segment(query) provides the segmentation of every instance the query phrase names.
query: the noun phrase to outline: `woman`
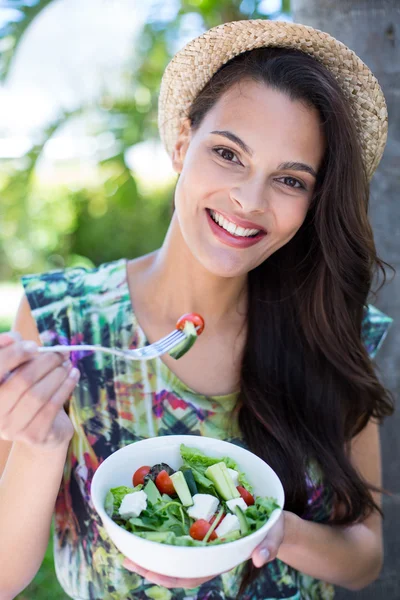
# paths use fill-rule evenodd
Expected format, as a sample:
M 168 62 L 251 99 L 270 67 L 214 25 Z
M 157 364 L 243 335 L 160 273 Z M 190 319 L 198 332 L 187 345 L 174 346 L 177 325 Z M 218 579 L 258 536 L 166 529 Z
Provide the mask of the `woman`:
M 0 355 L 2 374 L 14 370 L 0 387 L 1 456 L 5 465 L 0 500 L 0 531 L 9 566 L 0 583 L 4 597 L 11 598 L 32 580 L 45 551 L 55 501 L 55 565 L 60 584 L 73 599 L 295 598 L 332 599 L 334 584 L 353 590 L 364 588 L 378 576 L 382 562 L 380 488 L 381 482 L 378 423 L 393 410 L 390 396 L 377 379 L 372 361 L 391 320 L 367 304 L 373 273 L 384 264 L 377 258 L 368 217 L 368 182 L 382 155 L 386 134 L 385 102 L 380 87 L 365 65 L 348 49 L 328 35 L 300 25 L 265 21 L 242 21 L 216 27 L 183 48 L 166 69 L 160 92 L 159 130 L 179 177 L 175 194 L 175 209 L 165 241 L 158 251 L 138 259 L 109 262 L 93 270 L 70 269 L 23 277 L 26 293 L 15 321 L 14 336 L 3 334 Z M 146 436 L 189 433 L 219 437 L 243 444 L 270 463 L 283 481 L 287 501 L 282 517 L 247 564 L 208 580 L 175 579 L 147 572 L 122 557 L 111 544 L 90 502 L 90 480 L 99 463 L 116 449 Z M 45 356 L 24 351 L 20 337 L 49 345 L 84 342 L 132 348 L 154 341 L 172 330 L 179 315 L 197 311 L 205 317 L 206 329 L 189 353 L 176 362 L 169 355 L 160 360 L 133 364 L 101 354 L 72 354 L 72 363 L 80 369 L 80 384 L 65 375 L 69 368 L 58 354 Z M 27 507 L 18 497 L 25 489 L 36 490 Z M 62 407 L 71 395 L 68 416 Z

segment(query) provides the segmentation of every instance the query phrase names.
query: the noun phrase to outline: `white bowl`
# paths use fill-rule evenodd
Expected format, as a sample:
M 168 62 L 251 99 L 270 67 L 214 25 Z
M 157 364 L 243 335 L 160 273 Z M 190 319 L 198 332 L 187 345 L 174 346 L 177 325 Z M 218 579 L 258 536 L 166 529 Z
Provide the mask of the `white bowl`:
M 91 499 L 109 536 L 121 553 L 145 569 L 170 577 L 199 578 L 216 575 L 231 569 L 250 558 L 254 549 L 259 545 L 281 514 L 284 503 L 284 490 L 278 477 L 268 464 L 252 453 L 234 444 L 209 437 L 186 435 L 170 435 L 150 438 L 133 443 L 115 452 L 106 459 L 95 472 L 91 486 Z M 275 498 L 281 508 L 274 510 L 269 520 L 257 531 L 241 539 L 216 546 L 199 547 L 174 546 L 147 540 L 135 535 L 116 524 L 105 512 L 104 505 L 106 494 L 111 488 L 123 485 L 132 486 L 132 477 L 135 470 L 144 465 L 153 465 L 163 461 L 175 469 L 181 466 L 180 443 L 199 449 L 210 457 L 220 457 L 227 456 L 233 459 L 253 487 L 255 496 L 270 496 Z

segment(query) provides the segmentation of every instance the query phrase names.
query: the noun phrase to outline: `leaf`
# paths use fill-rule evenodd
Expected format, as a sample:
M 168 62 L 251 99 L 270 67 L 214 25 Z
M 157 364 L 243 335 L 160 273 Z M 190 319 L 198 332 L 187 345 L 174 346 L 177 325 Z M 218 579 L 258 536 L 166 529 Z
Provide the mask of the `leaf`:
M 254 505 L 248 507 L 246 511 L 246 518 L 251 532 L 255 531 L 264 525 L 268 520 L 272 513 L 275 509 L 280 507 L 274 498 L 266 497 L 257 497 Z
M 219 462 L 224 462 L 227 467 L 237 471 L 239 474 L 239 483 L 251 493 L 253 492 L 253 488 L 247 479 L 246 475 L 242 472 L 240 470 L 236 462 L 229 457 L 213 458 L 205 455 L 204 453 L 197 449 L 181 444 L 180 449 L 181 455 L 184 461 L 185 466 L 190 467 L 193 471 L 193 475 L 196 482 L 203 486 L 203 488 L 209 488 L 208 494 L 211 490 L 211 486 L 200 477 L 205 475 L 204 474 L 207 468 Z M 216 495 L 214 487 L 212 486 L 214 495 Z

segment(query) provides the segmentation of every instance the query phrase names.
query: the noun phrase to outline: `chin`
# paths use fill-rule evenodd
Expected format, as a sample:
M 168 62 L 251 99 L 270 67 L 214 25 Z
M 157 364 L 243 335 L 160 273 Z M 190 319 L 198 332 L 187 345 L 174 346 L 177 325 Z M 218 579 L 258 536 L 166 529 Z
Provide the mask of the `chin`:
M 215 255 L 211 257 L 202 257 L 199 261 L 207 271 L 218 277 L 231 278 L 240 277 L 246 274 L 255 267 L 245 264 L 236 256 L 232 255 L 223 257 Z

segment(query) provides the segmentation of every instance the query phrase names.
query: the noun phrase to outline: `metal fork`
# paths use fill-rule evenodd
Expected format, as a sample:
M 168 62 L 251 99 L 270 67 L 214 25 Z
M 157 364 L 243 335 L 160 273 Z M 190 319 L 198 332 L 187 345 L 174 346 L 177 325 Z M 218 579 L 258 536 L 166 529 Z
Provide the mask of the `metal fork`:
M 154 343 L 144 347 L 136 349 L 127 350 L 105 347 L 98 345 L 72 345 L 38 346 L 38 352 L 58 352 L 83 351 L 97 351 L 109 353 L 130 360 L 149 360 L 162 355 L 170 351 L 186 339 L 186 335 L 181 330 L 175 329 L 173 332 Z

